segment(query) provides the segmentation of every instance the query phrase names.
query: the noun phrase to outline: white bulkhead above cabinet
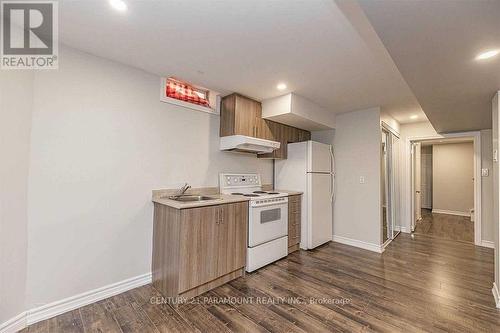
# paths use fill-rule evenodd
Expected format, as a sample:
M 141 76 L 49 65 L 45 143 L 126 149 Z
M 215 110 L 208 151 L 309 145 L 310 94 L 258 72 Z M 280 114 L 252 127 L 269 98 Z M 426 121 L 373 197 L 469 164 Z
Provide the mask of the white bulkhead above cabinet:
M 333 111 L 328 110 L 313 102 L 305 98 L 294 93 L 290 93 L 285 95 L 265 100 L 262 101 L 262 116 L 263 118 L 310 131 L 325 130 L 335 128 L 335 115 Z

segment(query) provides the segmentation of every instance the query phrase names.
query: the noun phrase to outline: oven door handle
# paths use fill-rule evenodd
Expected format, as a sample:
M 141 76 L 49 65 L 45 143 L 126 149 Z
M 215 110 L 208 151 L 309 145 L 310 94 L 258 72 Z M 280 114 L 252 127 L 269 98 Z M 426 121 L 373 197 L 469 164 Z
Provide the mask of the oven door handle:
M 272 206 L 276 206 L 276 208 L 283 206 L 288 206 L 288 202 L 287 201 L 285 202 L 275 202 L 263 203 L 259 204 L 251 205 L 252 208 L 258 208 Z

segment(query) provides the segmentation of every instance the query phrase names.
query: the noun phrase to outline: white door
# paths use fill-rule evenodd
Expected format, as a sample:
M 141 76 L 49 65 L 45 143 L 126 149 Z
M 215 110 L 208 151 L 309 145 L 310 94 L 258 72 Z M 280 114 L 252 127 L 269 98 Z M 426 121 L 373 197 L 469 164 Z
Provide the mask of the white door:
M 307 239 L 301 239 L 301 247 L 307 249 L 311 249 L 332 240 L 333 228 L 331 193 L 332 189 L 332 174 L 314 173 L 309 173 L 307 176 L 308 191 L 307 198 L 307 218 L 301 220 L 307 225 L 302 224 L 302 228 L 307 228 Z
M 331 146 L 329 145 L 313 141 L 309 141 L 308 152 L 308 172 L 314 172 L 331 173 L 332 169 Z

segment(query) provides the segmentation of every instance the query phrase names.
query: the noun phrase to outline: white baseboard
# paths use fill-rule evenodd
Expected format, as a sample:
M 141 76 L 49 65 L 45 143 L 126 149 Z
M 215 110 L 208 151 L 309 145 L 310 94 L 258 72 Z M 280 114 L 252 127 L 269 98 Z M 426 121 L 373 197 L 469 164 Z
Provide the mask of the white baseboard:
M 384 252 L 384 247 L 381 245 L 366 242 L 354 239 L 344 237 L 335 235 L 333 235 L 333 241 L 336 242 L 356 247 L 375 252 L 380 253 Z
M 495 303 L 497 308 L 500 308 L 500 295 L 496 284 L 494 281 L 492 291 L 494 297 Z
M 492 241 L 482 240 L 480 246 L 491 248 L 495 249 L 494 248 L 494 242 Z
M 131 278 L 115 283 L 54 302 L 29 310 L 19 315 L 0 325 L 0 333 L 7 333 L 16 332 L 34 323 L 54 317 L 61 314 L 78 308 L 101 300 L 147 284 L 152 283 L 152 273 L 147 273 L 142 275 Z
M 448 210 L 434 209 L 433 208 L 432 213 L 445 214 L 452 215 L 469 217 L 471 216 L 470 212 L 465 212 Z
M 5 322 L 0 325 L 0 332 L 3 333 L 14 333 L 19 331 L 25 328 L 26 326 L 26 313 L 24 312 L 12 318 Z
M 80 294 L 61 300 L 41 306 L 27 311 L 27 324 L 29 325 L 58 315 L 75 309 L 101 300 L 124 292 L 147 284 L 151 283 L 152 279 L 152 273 L 148 273 L 135 277 L 131 278 L 112 284 Z

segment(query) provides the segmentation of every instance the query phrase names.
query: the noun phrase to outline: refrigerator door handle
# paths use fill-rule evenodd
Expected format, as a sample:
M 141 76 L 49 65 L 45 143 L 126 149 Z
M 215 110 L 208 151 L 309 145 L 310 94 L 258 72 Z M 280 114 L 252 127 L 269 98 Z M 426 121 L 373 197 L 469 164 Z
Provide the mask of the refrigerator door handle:
M 335 200 L 335 175 L 336 174 L 332 173 L 331 178 L 332 189 L 331 196 L 331 202 L 334 202 Z
M 330 201 L 334 203 L 335 195 L 335 160 L 332 146 L 330 146 L 330 150 L 329 148 L 331 159 L 331 171 L 330 190 Z
M 329 190 L 330 198 L 331 203 L 333 199 L 333 190 L 332 175 L 330 175 L 330 188 Z
M 334 173 L 335 165 L 335 160 L 333 151 L 333 147 L 331 145 L 329 151 L 330 152 L 331 160 L 331 168 L 330 172 L 333 174 Z

